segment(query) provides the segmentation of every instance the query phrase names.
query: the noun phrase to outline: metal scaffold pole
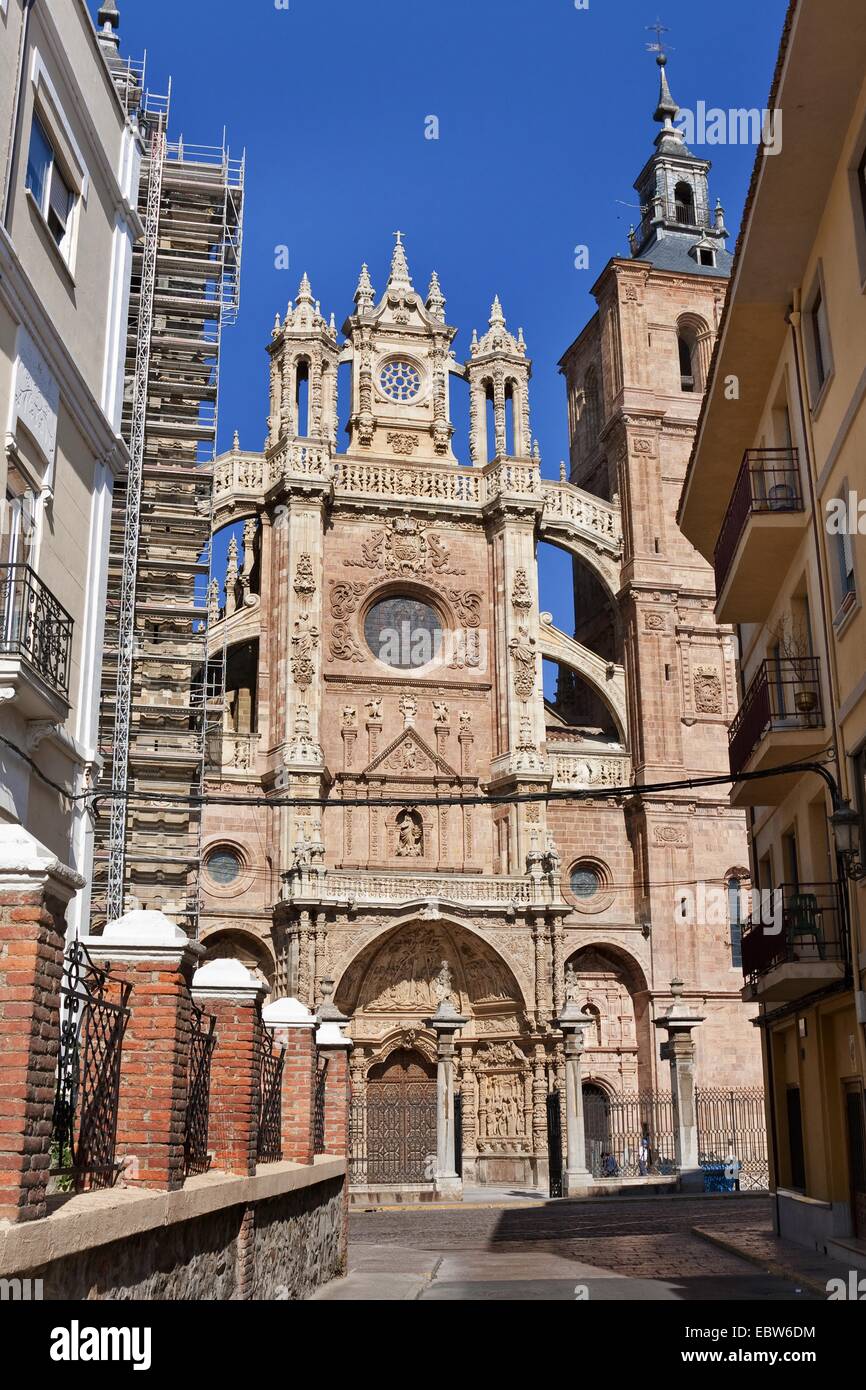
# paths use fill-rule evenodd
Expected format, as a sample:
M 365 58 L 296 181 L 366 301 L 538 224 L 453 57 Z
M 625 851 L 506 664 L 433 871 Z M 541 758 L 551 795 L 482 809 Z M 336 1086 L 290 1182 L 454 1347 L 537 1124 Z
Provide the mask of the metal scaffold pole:
M 130 459 L 127 482 L 123 556 L 117 644 L 117 672 L 113 751 L 106 916 L 109 922 L 123 916 L 125 895 L 126 843 L 128 811 L 127 801 L 135 632 L 135 610 L 141 515 L 141 502 L 157 251 L 166 139 L 161 117 L 151 139 L 148 197 L 136 350 L 132 419 L 129 443 Z

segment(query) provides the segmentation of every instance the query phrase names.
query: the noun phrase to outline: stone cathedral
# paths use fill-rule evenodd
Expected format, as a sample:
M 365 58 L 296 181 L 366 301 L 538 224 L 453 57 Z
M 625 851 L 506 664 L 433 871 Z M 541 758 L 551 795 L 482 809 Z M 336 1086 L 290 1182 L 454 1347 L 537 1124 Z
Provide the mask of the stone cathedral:
M 408 1095 L 435 1075 L 435 1036 L 424 1024 L 441 998 L 444 961 L 454 1003 L 469 1021 L 456 1038 L 464 1174 L 484 1182 L 543 1177 L 547 1150 L 546 1094 L 563 1074 L 561 1038 L 553 1022 L 568 995 L 595 1020 L 584 1063 L 585 1087 L 605 1097 L 670 1088 L 654 1020 L 672 1004 L 671 982 L 704 1021 L 696 1031 L 698 1085 L 760 1085 L 760 1044 L 740 995 L 738 891 L 748 877 L 744 821 L 728 804 L 726 788 L 629 794 L 623 789 L 727 771 L 727 728 L 736 707 L 734 638 L 714 623 L 713 573 L 678 533 L 675 515 L 730 272 L 723 212 L 708 201 L 708 165 L 684 146 L 662 59 L 656 145 L 636 184 L 642 210 L 628 257 L 611 259 L 594 288 L 598 310 L 562 358 L 571 436 L 570 466 L 549 477 L 530 432 L 531 360 L 496 297 L 486 327 L 459 356 L 437 274 L 419 294 L 400 232 L 382 293 L 364 264 L 342 332 L 314 298 L 307 277 L 271 337 L 268 437 L 262 454 L 235 448 L 216 463 L 216 532 L 230 531 L 226 582 L 210 586 L 211 651 L 226 668 L 225 728 L 212 749 L 203 849 L 202 938 L 211 955 L 236 955 L 266 978 L 274 998 L 293 994 L 311 1006 L 329 993 L 350 1022 L 354 1103 L 360 1114 L 369 1097 Z M 576 630 L 559 631 L 539 596 L 538 544 L 554 544 L 573 558 Z M 469 394 L 470 439 L 455 435 L 450 405 L 457 390 Z M 593 800 L 545 800 L 546 793 L 590 789 Z M 367 1181 L 377 1181 L 375 1141 L 367 1133 Z M 543 662 L 557 669 L 555 689 L 544 699 Z

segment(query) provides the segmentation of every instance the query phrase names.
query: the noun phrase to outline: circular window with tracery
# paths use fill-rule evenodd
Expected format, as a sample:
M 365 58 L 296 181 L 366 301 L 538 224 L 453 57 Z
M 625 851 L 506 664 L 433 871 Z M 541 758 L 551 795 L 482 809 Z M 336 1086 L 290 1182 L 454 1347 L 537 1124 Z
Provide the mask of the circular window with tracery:
M 615 894 L 609 867 L 596 857 L 585 856 L 572 866 L 568 876 L 568 886 L 574 909 L 585 914 L 593 914 L 605 910 L 613 901 Z
M 240 855 L 233 849 L 229 847 L 221 847 L 209 853 L 206 860 L 206 866 L 208 874 L 213 881 L 221 886 L 228 886 L 234 883 L 240 875 L 243 867 L 243 862 Z
M 572 871 L 570 879 L 571 890 L 575 897 L 584 900 L 592 898 L 599 892 L 601 881 L 598 871 L 594 867 L 581 864 Z
M 400 403 L 410 402 L 420 394 L 422 382 L 421 373 L 413 364 L 403 359 L 394 358 L 389 360 L 382 366 L 379 377 L 379 388 L 388 399 Z
M 382 599 L 370 608 L 364 621 L 365 638 L 372 653 L 385 664 L 399 670 L 417 669 L 427 665 L 440 655 L 443 639 L 443 624 L 437 612 L 428 604 L 410 595 L 396 594 Z

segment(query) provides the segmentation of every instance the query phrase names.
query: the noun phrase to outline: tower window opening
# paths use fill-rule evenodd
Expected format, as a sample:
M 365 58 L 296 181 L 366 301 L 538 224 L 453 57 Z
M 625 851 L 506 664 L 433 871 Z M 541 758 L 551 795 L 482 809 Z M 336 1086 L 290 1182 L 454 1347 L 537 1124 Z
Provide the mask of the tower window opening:
M 304 438 L 309 437 L 310 427 L 309 408 L 310 404 L 309 377 L 309 362 L 302 360 L 297 363 L 296 378 L 296 427 L 298 436 Z
M 515 445 L 514 414 L 514 393 L 513 384 L 509 383 L 506 388 L 505 397 L 505 451 L 506 457 L 514 457 L 516 452 Z
M 682 225 L 695 225 L 695 214 L 694 195 L 691 186 L 685 182 L 681 182 L 676 185 L 674 196 L 675 221 Z
M 681 389 L 685 392 L 695 392 L 696 386 L 691 345 L 681 333 L 678 337 L 678 345 L 681 381 Z
M 714 251 L 708 248 L 701 248 L 699 251 L 699 261 L 701 265 L 709 267 L 714 267 L 716 263 Z
M 493 385 L 488 383 L 485 394 L 485 405 L 487 457 L 487 461 L 491 462 L 496 456 L 496 428 Z

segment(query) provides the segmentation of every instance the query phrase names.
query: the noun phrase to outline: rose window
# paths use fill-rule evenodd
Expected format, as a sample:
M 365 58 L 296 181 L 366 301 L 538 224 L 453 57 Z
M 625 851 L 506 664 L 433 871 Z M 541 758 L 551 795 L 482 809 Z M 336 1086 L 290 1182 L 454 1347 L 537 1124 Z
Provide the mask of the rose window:
M 379 381 L 380 390 L 389 399 L 396 402 L 408 402 L 417 397 L 421 389 L 421 374 L 413 364 L 401 359 L 391 359 L 385 363 L 380 372 Z

